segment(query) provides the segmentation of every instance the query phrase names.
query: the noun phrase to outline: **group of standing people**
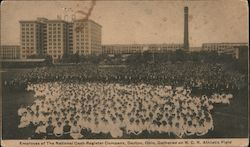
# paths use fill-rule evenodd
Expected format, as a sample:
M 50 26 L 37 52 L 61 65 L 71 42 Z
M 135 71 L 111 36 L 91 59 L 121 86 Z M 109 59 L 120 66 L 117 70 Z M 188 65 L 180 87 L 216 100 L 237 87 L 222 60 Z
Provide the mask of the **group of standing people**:
M 241 87 L 246 86 L 245 83 L 247 76 L 240 73 L 236 71 L 226 69 L 223 65 L 219 64 L 203 63 L 192 63 L 187 62 L 183 63 L 159 63 L 159 65 L 143 64 L 139 65 L 115 66 L 104 67 L 97 65 L 62 66 L 46 67 L 36 68 L 18 72 L 11 75 L 10 74 L 3 78 L 4 80 L 5 87 L 22 87 L 23 89 L 30 83 L 57 82 L 77 83 L 86 82 L 94 82 L 115 83 L 130 84 L 143 83 L 153 85 L 170 85 L 176 87 L 180 86 L 189 87 L 194 92 L 211 94 L 216 93 L 221 93 L 225 92 L 228 93 L 232 92 L 234 93 L 238 91 Z

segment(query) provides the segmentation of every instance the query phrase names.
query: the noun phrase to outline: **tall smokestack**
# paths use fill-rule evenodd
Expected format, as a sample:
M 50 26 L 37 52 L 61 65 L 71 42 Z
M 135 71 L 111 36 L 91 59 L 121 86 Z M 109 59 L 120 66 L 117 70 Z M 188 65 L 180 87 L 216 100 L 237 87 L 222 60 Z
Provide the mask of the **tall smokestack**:
M 184 50 L 187 51 L 189 50 L 189 39 L 188 24 L 188 6 L 185 6 L 184 9 Z

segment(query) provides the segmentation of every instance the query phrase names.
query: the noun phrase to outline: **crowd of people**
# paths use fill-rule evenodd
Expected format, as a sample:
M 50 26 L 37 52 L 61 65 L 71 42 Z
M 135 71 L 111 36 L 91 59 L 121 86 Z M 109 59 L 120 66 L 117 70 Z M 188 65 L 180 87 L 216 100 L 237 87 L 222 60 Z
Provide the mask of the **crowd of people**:
M 20 118 L 20 123 L 18 128 L 33 128 L 35 131 L 31 138 L 45 138 L 50 139 L 71 138 L 75 139 L 86 138 L 90 138 L 96 135 L 109 135 L 113 138 L 121 138 L 125 135 L 129 135 L 134 136 L 139 135 L 144 132 L 151 133 L 158 132 L 176 136 L 178 138 L 183 138 L 194 135 L 198 136 L 202 136 L 213 130 L 214 126 L 212 114 L 213 104 L 218 103 L 228 104 L 233 97 L 233 94 L 221 93 L 223 94 L 215 93 L 210 97 L 205 95 L 197 96 L 192 95 L 192 89 L 183 87 L 175 87 L 163 85 L 154 85 L 142 83 L 133 84 L 95 82 L 77 83 L 51 82 L 46 82 L 35 84 L 30 83 L 25 90 L 29 91 L 33 91 L 35 100 L 31 106 L 23 106 L 17 111 Z
M 40 67 L 13 72 L 3 73 L 3 88 L 15 88 L 34 92 L 34 101 L 32 105 L 27 106 L 23 106 L 17 111 L 20 118 L 20 123 L 18 128 L 28 128 L 34 131 L 31 138 L 45 138 L 49 139 L 68 138 L 95 138 L 98 136 L 108 136 L 111 138 L 124 138 L 124 136 L 138 136 L 144 134 L 163 133 L 180 138 L 184 138 L 192 135 L 199 136 L 205 135 L 212 130 L 214 125 L 212 116 L 214 104 L 223 103 L 221 104 L 229 105 L 233 96 L 237 95 L 239 91 L 247 86 L 247 76 L 235 70 L 226 69 L 224 65 L 198 62 L 186 62 L 182 63 L 167 63 L 134 65 L 114 66 L 104 66 L 89 64 L 79 65 Z
M 43 67 L 16 73 L 12 75 L 8 75 L 4 77 L 4 81 L 5 87 L 21 87 L 25 88 L 30 82 L 33 83 L 54 82 L 59 81 L 71 83 L 69 82 L 94 82 L 117 83 L 143 83 L 155 85 L 170 85 L 174 87 L 183 86 L 186 88 L 191 88 L 192 92 L 198 91 L 205 92 L 209 95 L 214 93 L 231 92 L 237 92 L 242 86 L 246 86 L 245 80 L 246 82 L 247 75 L 244 75 L 236 71 L 231 71 L 223 68 L 223 66 L 218 64 L 204 63 L 189 63 L 187 62 L 183 63 L 163 63 L 159 65 L 142 64 L 137 66 L 117 67 L 109 67 L 103 68 L 96 65 L 70 66 Z

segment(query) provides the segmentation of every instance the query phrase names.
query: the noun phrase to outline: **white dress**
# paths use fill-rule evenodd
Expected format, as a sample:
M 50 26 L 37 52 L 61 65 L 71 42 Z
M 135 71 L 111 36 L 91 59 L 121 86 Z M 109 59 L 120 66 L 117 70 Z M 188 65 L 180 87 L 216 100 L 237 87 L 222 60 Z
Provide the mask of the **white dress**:
M 70 135 L 73 139 L 77 139 L 82 138 L 81 131 L 81 130 L 80 126 L 76 125 L 78 126 L 73 125 L 71 128 Z
M 42 126 L 38 126 L 35 131 L 35 133 L 39 134 L 42 133 L 46 133 L 46 126 L 44 125 L 40 125 Z
M 60 126 L 56 126 L 54 129 L 54 134 L 58 137 L 62 136 L 63 134 L 63 126 L 58 127 Z
M 22 116 L 23 113 L 28 111 L 24 108 L 19 108 L 18 111 L 18 115 L 21 116 Z
M 122 131 L 119 127 L 119 126 L 113 123 L 112 126 L 111 128 L 110 126 L 110 133 L 113 138 L 123 137 L 121 136 L 123 136 L 123 132 Z
M 29 125 L 30 123 L 30 121 L 27 116 L 22 116 L 20 121 L 20 125 L 19 123 L 18 128 L 23 128 Z

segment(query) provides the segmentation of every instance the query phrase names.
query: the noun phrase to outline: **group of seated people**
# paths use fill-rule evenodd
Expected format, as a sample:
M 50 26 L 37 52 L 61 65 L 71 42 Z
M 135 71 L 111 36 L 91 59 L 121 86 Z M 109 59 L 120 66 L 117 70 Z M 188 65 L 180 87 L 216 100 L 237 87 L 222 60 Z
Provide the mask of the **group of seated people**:
M 228 94 L 222 93 L 224 94 L 218 94 L 216 93 L 211 96 L 211 100 L 209 100 L 213 103 L 217 103 L 230 104 L 230 100 L 234 97 L 233 96 L 232 94 Z
M 31 137 L 38 138 L 56 139 L 65 138 L 72 138 L 76 139 L 85 138 L 91 138 L 91 136 L 100 134 L 109 135 L 113 138 L 122 138 L 127 135 L 136 136 L 144 132 L 151 133 L 166 133 L 181 138 L 193 135 L 202 136 L 213 130 L 214 126 L 212 115 L 213 103 L 224 103 L 224 98 L 228 100 L 232 98 L 232 94 L 215 94 L 210 97 L 204 95 L 198 96 L 194 96 L 190 88 L 166 86 L 162 85 L 138 84 L 128 84 L 93 82 L 79 83 L 47 82 L 45 83 L 29 84 L 26 90 L 34 92 L 34 101 L 32 105 L 28 106 L 23 106 L 17 111 L 20 118 L 20 123 L 18 128 L 25 128 L 30 127 L 35 129 L 34 133 Z

